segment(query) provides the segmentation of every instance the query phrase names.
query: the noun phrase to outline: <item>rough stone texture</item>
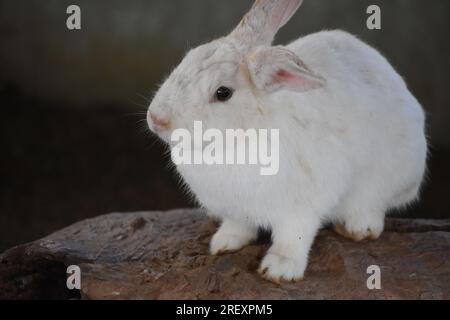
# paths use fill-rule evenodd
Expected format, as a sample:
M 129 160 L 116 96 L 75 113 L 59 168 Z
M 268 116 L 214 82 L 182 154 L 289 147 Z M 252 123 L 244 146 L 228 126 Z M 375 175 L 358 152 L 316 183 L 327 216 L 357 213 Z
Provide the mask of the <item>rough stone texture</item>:
M 388 219 L 385 233 L 376 241 L 355 243 L 339 236 L 329 229 L 322 229 L 312 249 L 310 262 L 303 281 L 296 283 L 275 284 L 262 279 L 255 270 L 269 245 L 268 235 L 260 237 L 257 244 L 251 245 L 236 253 L 214 256 L 208 255 L 208 243 L 217 226 L 199 210 L 177 210 L 166 212 L 115 213 L 79 222 L 40 240 L 10 249 L 0 256 L 0 299 L 43 298 L 126 299 L 359 299 L 450 299 L 450 220 L 424 220 Z M 72 264 L 80 265 L 82 272 L 81 292 L 65 289 L 65 267 Z M 367 290 L 367 267 L 374 264 L 380 266 L 382 290 Z

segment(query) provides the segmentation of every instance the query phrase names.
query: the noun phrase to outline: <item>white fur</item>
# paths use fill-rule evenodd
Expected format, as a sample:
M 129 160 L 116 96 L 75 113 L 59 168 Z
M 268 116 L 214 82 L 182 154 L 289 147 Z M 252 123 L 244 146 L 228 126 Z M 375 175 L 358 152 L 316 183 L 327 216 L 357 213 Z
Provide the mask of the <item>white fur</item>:
M 269 279 L 277 281 L 301 279 L 307 266 L 308 254 L 316 234 L 323 223 L 329 221 L 341 225 L 341 231 L 357 240 L 369 237 L 377 238 L 383 230 L 385 212 L 389 209 L 402 206 L 416 199 L 424 173 L 427 149 L 424 131 L 424 112 L 401 78 L 382 55 L 350 34 L 340 31 L 324 31 L 301 38 L 281 49 L 288 50 L 300 58 L 298 75 L 302 83 L 313 84 L 296 91 L 281 87 L 277 90 L 264 90 L 264 84 L 257 86 L 262 74 L 270 74 L 275 62 L 257 60 L 260 70 L 252 69 L 261 50 L 278 50 L 268 45 L 250 44 L 232 35 L 199 47 L 190 52 L 157 92 L 148 112 L 170 122 L 170 130 L 156 133 L 168 143 L 171 130 L 182 127 L 192 129 L 194 120 L 202 120 L 204 127 L 224 129 L 229 128 L 280 128 L 280 170 L 276 176 L 260 176 L 257 167 L 242 165 L 181 165 L 176 168 L 200 203 L 213 215 L 224 221 L 211 243 L 212 254 L 230 250 L 237 250 L 255 238 L 257 226 L 272 229 L 273 245 L 261 263 L 260 272 Z M 222 103 L 213 101 L 214 91 L 221 85 L 234 87 L 234 95 L 229 101 Z M 318 88 L 316 83 L 314 79 L 322 79 Z M 150 129 L 154 127 L 149 116 Z

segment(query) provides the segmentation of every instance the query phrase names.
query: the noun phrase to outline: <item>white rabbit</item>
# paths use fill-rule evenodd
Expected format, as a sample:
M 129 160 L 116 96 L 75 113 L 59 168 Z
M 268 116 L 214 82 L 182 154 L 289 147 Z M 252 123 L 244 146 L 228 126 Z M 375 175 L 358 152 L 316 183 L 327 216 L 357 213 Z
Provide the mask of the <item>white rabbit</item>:
M 147 118 L 151 130 L 173 147 L 170 136 L 176 127 L 192 130 L 194 121 L 201 120 L 207 128 L 256 128 L 279 129 L 280 159 L 278 175 L 264 176 L 252 165 L 176 165 L 177 170 L 196 198 L 208 211 L 210 215 L 221 219 L 221 226 L 211 240 L 210 251 L 214 254 L 240 249 L 256 238 L 258 227 L 271 229 L 273 243 L 260 265 L 259 272 L 266 278 L 273 281 L 302 279 L 307 265 L 308 255 L 315 236 L 324 222 L 332 222 L 338 232 L 356 240 L 378 238 L 383 231 L 385 212 L 390 209 L 404 206 L 417 198 L 426 165 L 427 144 L 424 129 L 424 112 L 401 78 L 382 55 L 353 36 L 342 31 L 324 31 L 301 38 L 286 46 L 270 46 L 275 34 L 291 17 L 301 4 L 302 0 L 258 0 L 232 34 L 191 50 L 160 88 L 150 105 Z

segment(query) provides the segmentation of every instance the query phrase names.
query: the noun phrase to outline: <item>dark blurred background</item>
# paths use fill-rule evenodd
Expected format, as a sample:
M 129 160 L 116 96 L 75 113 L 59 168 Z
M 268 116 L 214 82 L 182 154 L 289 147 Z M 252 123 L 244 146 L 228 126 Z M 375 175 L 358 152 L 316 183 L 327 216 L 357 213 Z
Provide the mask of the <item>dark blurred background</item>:
M 164 149 L 145 130 L 144 112 L 158 83 L 180 60 L 187 49 L 228 33 L 252 4 L 253 0 L 128 0 L 0 0 L 0 98 L 1 104 L 0 127 L 0 251 L 19 243 L 36 239 L 78 220 L 114 211 L 126 211 L 167 209 L 192 205 L 187 202 L 178 188 L 176 179 L 166 167 L 166 160 L 161 155 Z M 383 0 L 305 0 L 304 5 L 278 36 L 276 43 L 284 43 L 306 34 L 324 29 L 340 28 L 357 35 L 380 50 L 405 78 L 412 91 L 427 110 L 429 135 L 431 144 L 430 171 L 424 188 L 422 201 L 400 214 L 405 217 L 450 218 L 450 151 L 449 24 L 450 0 Z M 82 31 L 69 31 L 66 27 L 66 8 L 71 4 L 80 5 L 82 14 Z M 380 5 L 382 12 L 382 30 L 367 30 L 366 25 L 366 8 L 372 4 Z

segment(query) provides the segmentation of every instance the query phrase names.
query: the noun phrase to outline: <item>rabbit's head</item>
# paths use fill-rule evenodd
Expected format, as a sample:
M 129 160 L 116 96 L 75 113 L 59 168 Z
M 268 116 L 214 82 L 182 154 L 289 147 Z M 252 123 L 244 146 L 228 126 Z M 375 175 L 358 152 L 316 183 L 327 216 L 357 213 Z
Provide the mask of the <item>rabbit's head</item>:
M 282 47 L 272 47 L 271 44 L 276 33 L 291 17 L 301 4 L 303 0 L 257 0 L 251 9 L 236 28 L 229 35 L 198 47 L 190 51 L 159 89 L 148 110 L 148 121 L 150 129 L 156 133 L 165 141 L 169 143 L 170 133 L 177 128 L 192 129 L 194 121 L 202 121 L 205 127 L 222 129 L 229 128 L 244 128 L 257 127 L 258 121 L 265 119 L 270 96 L 280 90 L 292 90 L 302 92 L 322 86 L 324 80 L 313 72 L 292 52 Z

